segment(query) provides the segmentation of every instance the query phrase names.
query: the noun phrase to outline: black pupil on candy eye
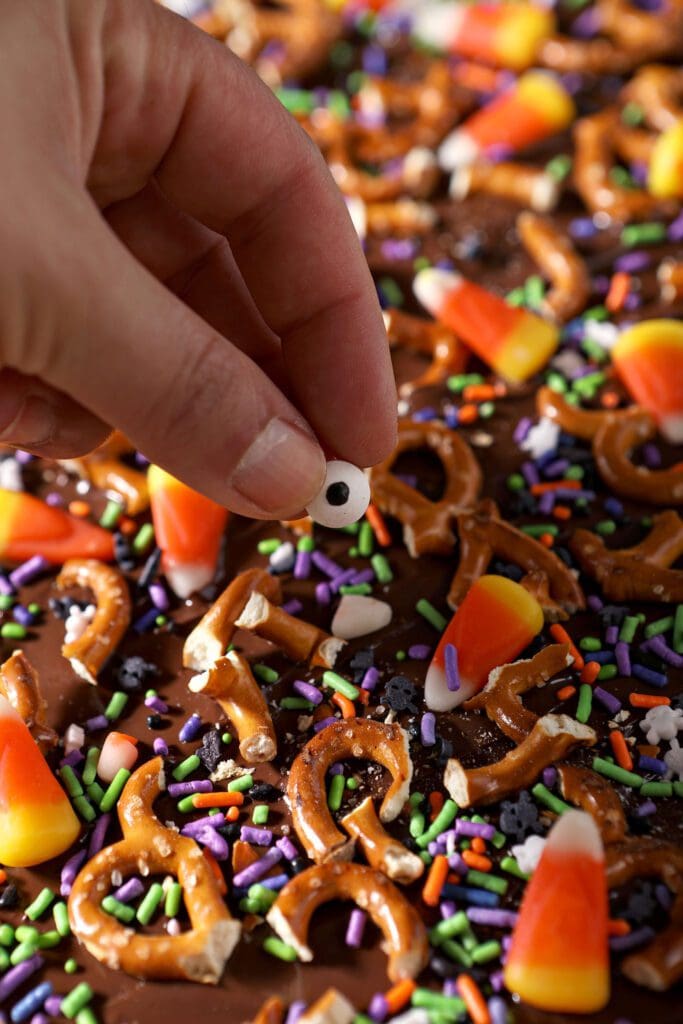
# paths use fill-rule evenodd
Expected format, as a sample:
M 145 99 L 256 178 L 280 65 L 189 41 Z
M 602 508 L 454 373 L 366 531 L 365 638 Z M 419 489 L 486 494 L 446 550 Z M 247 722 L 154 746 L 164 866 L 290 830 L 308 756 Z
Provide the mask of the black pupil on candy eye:
M 329 485 L 326 491 L 326 498 L 329 505 L 336 507 L 344 505 L 348 501 L 350 492 L 349 486 L 341 480 Z

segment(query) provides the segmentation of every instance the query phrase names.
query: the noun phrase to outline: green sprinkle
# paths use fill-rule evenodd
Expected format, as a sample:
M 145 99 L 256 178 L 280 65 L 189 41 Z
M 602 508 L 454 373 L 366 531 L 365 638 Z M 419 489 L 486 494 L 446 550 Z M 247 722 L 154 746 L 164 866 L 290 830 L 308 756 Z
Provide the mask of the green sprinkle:
M 64 972 L 70 975 L 77 973 L 78 968 L 77 962 L 74 958 L 70 958 L 65 961 L 64 966 Z
M 524 287 L 526 305 L 534 309 L 538 309 L 542 304 L 545 292 L 545 285 L 543 279 L 538 275 L 531 275 L 526 279 Z
M 279 703 L 279 707 L 284 710 L 312 710 L 315 706 L 312 702 L 303 697 L 295 696 L 291 696 L 282 698 Z
M 176 766 L 172 773 L 173 779 L 178 782 L 183 781 L 191 774 L 199 768 L 201 764 L 201 760 L 197 754 L 191 754 Z
M 26 917 L 33 921 L 38 920 L 49 908 L 57 896 L 50 888 L 47 887 L 42 889 L 35 899 L 26 909 L 24 913 Z
M 95 820 L 97 816 L 96 811 L 86 796 L 80 795 L 73 799 L 73 804 L 80 816 L 88 823 L 89 823 Z
M 617 528 L 616 523 L 610 519 L 608 520 L 603 520 L 598 522 L 595 527 L 595 532 L 602 536 L 608 536 L 614 534 Z
M 466 883 L 476 886 L 501 895 L 504 895 L 507 891 L 509 884 L 507 880 L 486 872 L 481 872 L 477 870 L 468 870 L 466 877 Z
M 410 815 L 409 826 L 409 832 L 412 838 L 416 838 L 423 834 L 425 827 L 425 815 L 419 811 L 415 811 Z
M 179 913 L 183 896 L 183 889 L 181 883 L 175 882 L 169 886 L 165 897 L 164 912 L 167 917 L 172 918 L 177 917 Z
M 566 803 L 553 794 L 544 784 L 538 783 L 532 787 L 531 792 L 536 799 L 555 813 L 561 815 L 572 808 Z
M 547 374 L 546 381 L 547 386 L 556 393 L 565 394 L 569 388 L 564 377 L 559 373 L 555 371 L 552 371 Z
M 458 805 L 450 798 L 445 801 L 441 810 L 428 829 L 420 836 L 416 838 L 417 845 L 423 850 L 444 831 L 448 828 L 455 818 L 458 811 Z
M 349 699 L 353 701 L 357 699 L 359 695 L 359 688 L 335 672 L 327 669 L 323 674 L 323 685 L 340 693 Z
M 428 866 L 432 864 L 433 858 L 427 850 L 422 850 L 418 855 L 425 865 Z
M 345 533 L 354 536 L 358 534 L 361 525 L 357 522 L 346 525 L 346 526 L 339 528 L 339 532 Z
M 16 930 L 16 941 L 22 943 L 28 943 L 37 944 L 40 934 L 39 930 L 35 927 L 30 925 L 19 925 Z
M 479 416 L 484 419 L 490 418 L 494 415 L 495 411 L 495 403 L 491 401 L 486 401 L 481 403 L 478 408 Z
M 257 547 L 258 553 L 262 555 L 268 556 L 272 554 L 281 546 L 281 542 L 279 538 L 267 538 L 258 542 Z
M 421 615 L 438 631 L 443 633 L 449 621 L 425 598 L 420 598 L 415 606 L 415 610 Z
M 502 847 L 506 845 L 507 841 L 507 836 L 501 832 L 495 831 L 491 841 L 496 849 L 502 849 Z
M 152 543 L 154 539 L 154 529 L 152 523 L 145 523 L 140 528 L 132 542 L 132 549 L 137 554 L 141 554 L 145 553 Z
M 637 616 L 626 616 L 623 621 L 619 634 L 619 640 L 630 644 L 634 639 L 637 630 L 640 623 Z
M 395 654 L 395 660 L 399 662 L 405 661 L 407 657 L 406 651 L 402 650 L 398 650 Z
M 0 925 L 0 946 L 8 947 L 13 945 L 15 940 L 15 933 L 14 928 L 10 925 L 6 923 Z
M 632 188 L 637 187 L 633 177 L 627 169 L 619 165 L 614 165 L 609 172 L 609 177 L 612 182 L 617 185 L 626 188 Z
M 501 859 L 500 868 L 513 876 L 526 881 L 530 876 L 527 873 L 523 872 L 515 858 L 511 856 L 507 856 Z
M 518 473 L 514 473 L 507 476 L 506 484 L 509 490 L 513 492 L 521 492 L 525 487 L 525 481 L 523 476 Z
M 261 884 L 257 883 L 250 886 L 248 892 L 248 898 L 258 900 L 262 903 L 268 909 L 277 899 L 278 893 Z
M 98 806 L 104 794 L 104 788 L 96 781 L 87 786 L 87 793 L 89 798 Z
M 57 930 L 50 930 L 39 935 L 36 945 L 38 949 L 49 949 L 57 947 L 62 940 L 62 937 Z
M 267 804 L 259 804 L 254 807 L 252 814 L 252 821 L 254 825 L 266 825 L 268 821 L 270 809 Z
M 22 942 L 10 953 L 10 965 L 15 966 L 35 955 L 37 947 L 34 942 Z
M 131 773 L 128 769 L 120 768 L 117 772 L 114 778 L 107 788 L 100 802 L 100 810 L 105 813 L 111 811 L 117 802 L 121 794 L 126 783 L 130 777 Z
M 99 1024 L 97 1017 L 91 1007 L 85 1007 L 77 1014 L 75 1020 L 77 1024 Z
M 111 894 L 105 897 L 101 902 L 101 906 L 104 911 L 110 915 L 113 916 L 123 923 L 131 923 L 135 918 L 135 909 L 132 907 L 118 900 Z
M 111 722 L 119 718 L 123 712 L 129 700 L 129 695 L 122 691 L 116 691 L 113 694 L 104 712 L 105 717 Z
M 520 286 L 508 292 L 505 297 L 506 304 L 516 307 L 520 307 L 524 305 L 526 296 L 524 287 Z
M 569 480 L 581 480 L 585 477 L 585 472 L 583 468 L 579 464 L 574 466 L 570 466 L 565 472 L 565 478 Z
M 295 949 L 278 938 L 274 936 L 269 936 L 264 941 L 262 947 L 265 952 L 285 962 L 294 962 L 298 959 L 298 955 Z
M 10 956 L 6 949 L 0 947 L 0 972 L 4 972 L 8 968 L 10 964 Z
M 416 1007 L 421 1007 L 430 1010 L 440 1011 L 455 1019 L 465 1012 L 465 1004 L 459 997 L 451 996 L 446 996 L 440 993 L 424 988 L 416 988 L 413 993 L 411 999 L 411 1004 Z
M 674 617 L 672 646 L 677 653 L 683 653 L 683 604 L 679 604 L 676 609 Z
M 648 797 L 671 797 L 673 794 L 673 787 L 671 781 L 652 781 L 643 783 L 640 789 L 641 795 Z
M 352 776 L 346 779 L 346 787 L 352 791 L 358 789 L 359 783 L 357 779 Z
M 386 301 L 388 305 L 400 307 L 404 304 L 404 296 L 402 290 L 394 279 L 388 276 L 384 276 L 378 279 L 377 286 L 379 291 Z
M 99 521 L 99 525 L 106 529 L 114 529 L 123 513 L 123 507 L 120 502 L 110 499 L 107 503 Z
M 350 547 L 348 553 L 349 557 L 354 558 L 360 557 L 359 556 L 359 552 L 357 547 Z
M 673 781 L 673 795 L 680 798 L 683 797 L 683 780 Z
M 229 745 L 232 741 L 232 735 L 228 732 L 224 732 L 221 737 L 221 742 L 225 745 Z
M 621 233 L 621 243 L 626 247 L 630 248 L 642 245 L 658 243 L 666 238 L 666 225 L 659 222 L 648 222 L 639 224 L 631 224 L 624 227 Z
M 390 583 L 394 578 L 390 564 L 384 555 L 377 553 L 371 557 L 371 566 L 379 583 L 384 584 Z
M 9 623 L 4 623 L 0 629 L 0 635 L 4 638 L 15 640 L 22 640 L 26 638 L 27 634 L 26 628 L 18 623 L 8 622 Z
M 602 666 L 597 678 L 601 681 L 615 678 L 618 674 L 618 670 L 616 664 L 608 664 Z
M 252 666 L 253 674 L 259 679 L 267 684 L 272 684 L 278 681 L 279 677 L 279 673 L 267 665 L 261 664 L 256 664 Z
M 429 259 L 423 256 L 419 256 L 413 260 L 413 271 L 417 273 L 422 270 L 429 268 L 431 264 Z
M 666 616 L 650 623 L 645 627 L 644 634 L 645 638 L 648 639 L 668 632 L 672 627 L 674 623 L 674 616 Z
M 371 1018 L 370 1018 L 364 1014 L 360 1013 L 354 1017 L 352 1024 L 374 1024 Z
M 584 636 L 579 642 L 580 649 L 584 651 L 594 652 L 600 650 L 602 646 L 600 639 L 592 636 Z
M 603 322 L 609 320 L 610 314 L 604 305 L 597 305 L 586 310 L 582 315 L 585 320 L 591 320 L 599 322 Z M 603 383 L 605 375 L 601 373 L 594 373 L 591 375 L 587 375 L 598 383 Z M 581 378 L 585 380 L 586 378 Z
M 459 374 L 448 377 L 446 384 L 449 390 L 455 393 L 460 393 L 467 387 L 471 385 L 478 385 L 484 382 L 483 377 L 479 374 Z
M 240 911 L 245 914 L 254 914 L 261 915 L 262 910 L 261 903 L 257 900 L 251 900 L 247 898 L 243 898 L 238 905 Z
M 67 996 L 62 999 L 60 1010 L 60 1014 L 68 1019 L 73 1019 L 93 998 L 93 990 L 87 982 L 82 982 L 77 985 Z
M 71 932 L 68 916 L 67 904 L 62 901 L 58 901 L 54 906 L 52 912 L 56 929 L 60 936 L 64 937 L 69 935 Z
M 157 615 L 154 621 L 157 627 L 161 627 L 167 624 L 168 620 L 164 614 L 160 613 L 161 614 Z
M 328 805 L 331 811 L 336 811 L 340 808 L 345 787 L 345 777 L 341 773 L 333 776 L 330 782 L 328 792 Z
M 302 536 L 297 543 L 297 551 L 306 552 L 312 552 L 315 546 L 313 538 L 310 536 Z
M 84 785 L 88 786 L 95 782 L 96 776 L 96 772 L 100 754 L 100 749 L 96 747 L 92 747 L 88 749 L 86 757 L 86 762 L 82 773 L 82 777 Z
M 589 719 L 592 709 L 593 691 L 591 686 L 587 684 L 582 684 L 579 688 L 579 696 L 575 718 L 584 725 Z
M 572 160 L 570 156 L 566 154 L 559 154 L 548 161 L 545 167 L 545 171 L 553 178 L 557 181 L 561 181 L 565 179 L 571 171 L 572 167 Z
M 372 554 L 374 549 L 374 534 L 370 523 L 365 519 L 360 526 L 358 537 L 358 549 L 361 556 L 369 558 Z
M 153 883 L 138 907 L 136 914 L 136 918 L 139 923 L 143 925 L 148 925 L 154 916 L 160 904 L 164 894 L 162 885 L 159 883 Z
M 412 810 L 421 806 L 425 799 L 424 794 L 418 791 L 415 791 L 410 795 L 408 803 Z
M 229 792 L 244 792 L 252 788 L 254 784 L 254 779 L 252 774 L 246 774 L 232 780 L 228 783 L 227 790 Z
M 594 757 L 592 763 L 593 770 L 621 784 L 634 788 L 640 788 L 644 781 L 641 776 L 626 770 L 607 760 L 599 757 Z
M 620 117 L 623 123 L 631 127 L 637 127 L 643 123 L 645 118 L 644 112 L 641 106 L 634 102 L 630 101 L 623 106 Z
M 358 584 L 342 584 L 339 588 L 339 593 L 343 595 L 345 594 L 368 595 L 372 594 L 372 586 L 368 583 L 362 583 Z
M 433 945 L 440 945 L 443 941 L 461 934 L 469 928 L 469 923 L 466 915 L 464 911 L 460 911 L 447 918 L 439 922 L 431 929 L 429 937 Z
M 15 598 L 10 595 L 1 594 L 0 597 L 0 611 L 6 611 L 11 609 L 15 602 Z
M 441 945 L 440 950 L 452 960 L 466 968 L 472 967 L 472 962 L 470 956 L 463 946 L 452 939 L 447 939 Z
M 305 115 L 312 113 L 315 108 L 315 100 L 311 92 L 303 89 L 287 88 L 278 88 L 275 92 L 276 96 L 289 112 L 294 115 L 298 114 Z
M 501 944 L 495 940 L 490 940 L 479 945 L 471 951 L 470 955 L 473 963 L 478 964 L 486 963 L 501 956 L 502 949 Z
M 73 769 L 70 765 L 64 765 L 59 769 L 59 773 L 69 796 L 73 798 L 83 794 L 83 789 Z
M 540 524 L 522 526 L 521 531 L 535 539 L 539 538 L 545 534 L 549 534 L 555 537 L 559 535 L 559 529 L 556 524 L 548 523 Z

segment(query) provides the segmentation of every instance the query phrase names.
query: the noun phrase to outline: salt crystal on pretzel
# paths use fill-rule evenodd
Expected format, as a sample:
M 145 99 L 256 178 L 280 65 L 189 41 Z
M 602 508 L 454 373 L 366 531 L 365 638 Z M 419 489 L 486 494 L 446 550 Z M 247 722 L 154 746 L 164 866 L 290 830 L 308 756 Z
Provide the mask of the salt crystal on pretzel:
M 453 758 L 448 761 L 444 775 L 444 785 L 453 800 L 461 807 L 467 807 L 491 804 L 534 783 L 544 769 L 564 757 L 576 746 L 592 746 L 598 741 L 594 730 L 565 715 L 547 714 L 537 720 L 531 731 L 517 747 L 496 763 L 466 770 L 458 759 Z
M 183 648 L 183 666 L 199 671 L 209 669 L 224 653 L 231 640 L 236 628 L 235 624 L 250 596 L 254 592 L 261 592 L 271 603 L 280 604 L 282 599 L 281 585 L 277 578 L 262 569 L 249 569 L 234 578 L 189 634 Z
M 591 280 L 586 263 L 576 250 L 568 236 L 550 219 L 525 210 L 518 216 L 516 226 L 521 242 L 544 276 L 550 281 L 552 286 L 542 302 L 541 309 L 549 317 L 563 323 L 577 316 L 585 310 L 591 293 Z
M 391 348 L 402 348 L 432 357 L 431 362 L 425 371 L 417 377 L 399 384 L 399 395 L 404 398 L 419 388 L 442 384 L 450 375 L 462 372 L 465 368 L 469 354 L 467 349 L 460 342 L 454 332 L 440 323 L 426 320 L 392 307 L 384 312 L 385 325 Z
M 0 489 L 0 558 L 20 562 L 40 555 L 49 563 L 60 565 L 69 558 L 97 558 L 110 562 L 114 556 L 113 534 L 101 527 L 70 515 L 61 509 L 53 507 L 28 493 Z
M 531 165 L 506 161 L 491 163 L 479 161 L 468 166 L 455 169 L 450 180 L 449 193 L 453 199 L 461 200 L 472 194 L 481 193 L 511 200 L 540 213 L 546 213 L 555 209 L 561 196 L 561 185 L 557 178 L 545 171 Z
M 270 713 L 261 689 L 256 681 L 246 660 L 237 651 L 231 651 L 224 657 L 217 659 L 209 670 L 193 678 L 188 685 L 191 692 L 214 697 L 234 726 L 238 735 L 240 754 L 247 763 L 260 763 L 273 760 L 277 752 L 277 741 Z
M 47 722 L 47 704 L 42 694 L 37 671 L 22 650 L 16 650 L 0 667 L 0 694 L 6 698 L 25 723 L 42 752 L 56 745 L 57 735 Z
M 117 647 L 124 635 L 129 624 L 131 615 L 131 603 L 127 583 L 119 570 L 94 559 L 71 559 L 65 563 L 55 583 L 61 591 L 72 587 L 81 587 L 91 589 L 97 601 L 95 615 L 78 637 L 62 645 L 62 655 L 69 660 L 75 672 L 87 682 L 96 685 L 99 672 Z
M 331 669 L 345 644 L 343 639 L 330 636 L 317 627 L 297 617 L 270 603 L 264 595 L 255 591 L 249 597 L 239 617 L 235 623 L 236 627 L 250 631 L 280 648 L 288 657 L 297 662 L 308 660 L 311 665 L 316 665 Z
M 355 844 L 336 828 L 327 805 L 325 778 L 327 770 L 333 763 L 348 758 L 360 758 L 381 764 L 392 774 L 392 782 L 380 806 L 379 819 L 386 824 L 399 815 L 408 796 L 412 772 L 408 735 L 399 725 L 379 723 L 368 719 L 355 718 L 330 724 L 305 745 L 293 762 L 289 775 L 287 794 L 294 826 L 308 856 L 317 862 L 351 860 Z
M 104 849 L 86 863 L 74 882 L 68 902 L 69 918 L 73 933 L 93 957 L 113 970 L 122 970 L 135 977 L 146 979 L 172 979 L 214 984 L 218 982 L 241 934 L 241 923 L 231 918 L 220 892 L 217 880 L 196 842 L 162 825 L 153 812 L 153 802 L 166 788 L 162 759 L 156 758 L 139 767 L 127 783 L 116 807 L 124 837 L 121 841 Z M 183 897 L 192 928 L 175 936 L 143 934 L 123 925 L 101 908 L 102 899 L 110 892 L 114 873 L 123 878 L 130 875 L 174 875 L 183 888 Z
M 382 826 L 377 816 L 372 797 L 368 797 L 341 820 L 341 825 L 358 843 L 364 855 L 371 867 L 383 873 L 393 881 L 406 885 L 410 884 L 422 875 L 424 870 L 424 862 L 403 844 L 389 835 Z
M 316 909 L 323 904 L 336 900 L 353 900 L 359 907 L 367 912 L 384 935 L 384 947 L 388 956 L 387 974 L 392 982 L 416 977 L 427 963 L 429 947 L 426 929 L 416 909 L 383 874 L 367 867 L 353 863 L 332 863 L 315 865 L 299 874 L 284 886 L 267 915 L 267 921 L 282 940 L 295 948 L 300 959 L 305 962 L 313 961 L 313 953 L 308 944 L 308 932 L 310 920 Z
M 662 319 L 644 320 L 622 332 L 612 351 L 612 358 L 618 373 L 634 399 L 653 416 L 664 436 L 673 444 L 683 443 L 683 324 L 675 319 Z

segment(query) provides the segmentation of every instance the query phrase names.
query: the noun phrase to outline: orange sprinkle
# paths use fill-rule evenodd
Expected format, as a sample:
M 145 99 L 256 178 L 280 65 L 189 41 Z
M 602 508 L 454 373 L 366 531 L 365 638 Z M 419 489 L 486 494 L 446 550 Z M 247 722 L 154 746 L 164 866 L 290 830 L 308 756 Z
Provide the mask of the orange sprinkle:
M 370 691 L 364 689 L 360 686 L 358 697 L 356 698 L 362 705 L 368 706 L 369 702 L 370 695 Z
M 618 765 L 627 771 L 631 771 L 633 767 L 633 761 L 624 737 L 620 731 L 616 730 L 610 732 L 609 737 L 611 746 Z
M 585 663 L 583 657 L 571 638 L 567 632 L 561 624 L 555 623 L 550 628 L 550 633 L 557 642 L 562 644 L 566 644 L 570 647 L 570 652 L 574 660 L 573 667 L 577 670 L 583 670 Z
M 204 846 L 202 853 L 206 860 L 216 880 L 220 894 L 224 896 L 227 892 L 227 887 L 223 873 L 212 853 Z
M 467 88 L 488 94 L 496 92 L 500 85 L 500 73 L 475 62 L 464 61 L 456 65 L 452 71 L 453 79 Z
M 624 271 L 619 271 L 612 276 L 610 283 L 608 292 L 604 303 L 607 310 L 613 313 L 622 309 L 629 294 L 631 283 L 631 278 L 629 274 Z
M 557 693 L 557 696 L 559 700 L 563 701 L 567 700 L 573 696 L 576 692 L 576 687 L 569 685 L 562 687 Z
M 632 692 L 629 696 L 629 701 L 631 706 L 641 708 L 649 708 L 666 705 L 670 705 L 671 701 L 669 697 L 663 696 L 656 696 Z
M 236 805 L 228 809 L 225 816 L 226 820 L 230 822 L 234 822 L 238 820 L 239 816 L 239 809 Z
M 462 974 L 456 978 L 456 983 L 459 994 L 465 1004 L 468 1013 L 472 1020 L 473 1024 L 490 1024 L 490 1015 L 485 1000 L 479 987 L 475 981 L 470 975 Z
M 469 849 L 464 851 L 461 855 L 463 860 L 471 869 L 483 872 L 489 872 L 492 867 L 492 863 L 490 859 Z
M 480 402 L 489 401 L 497 397 L 495 388 L 491 385 L 482 384 L 480 385 L 473 384 L 465 387 L 462 393 L 463 399 L 467 402 Z
M 375 504 L 370 503 L 366 512 L 366 517 L 371 526 L 377 540 L 380 545 L 385 547 L 391 545 L 391 536 L 384 519 L 381 513 Z
M 608 919 L 608 934 L 611 936 L 623 936 L 629 934 L 632 930 L 628 921 L 624 919 Z
M 422 893 L 422 899 L 428 906 L 435 907 L 438 905 L 441 892 L 446 881 L 449 870 L 448 859 L 445 855 L 438 854 L 434 859 L 430 867 L 429 872 Z
M 484 839 L 480 836 L 476 836 L 471 839 L 471 848 L 474 853 L 479 854 L 486 854 L 486 843 Z
M 545 493 L 551 493 L 558 490 L 577 490 L 581 489 L 581 482 L 577 480 L 566 480 L 562 480 L 535 484 L 530 487 L 530 491 L 532 495 L 541 495 Z
M 416 982 L 410 978 L 406 978 L 396 984 L 390 989 L 384 993 L 384 997 L 388 1010 L 389 1015 L 393 1015 L 399 1012 L 410 1000 L 417 986 Z
M 600 404 L 605 408 L 610 410 L 617 408 L 620 402 L 620 396 L 615 391 L 605 391 L 600 397 Z
M 442 809 L 444 802 L 444 797 L 442 793 L 438 791 L 432 791 L 429 795 L 428 800 L 430 807 L 430 820 L 433 821 Z
M 348 719 L 356 717 L 356 710 L 352 701 L 342 694 L 335 691 L 330 700 L 330 702 L 338 707 L 341 711 L 344 719 Z
M 540 535 L 538 539 L 541 544 L 548 548 L 552 548 L 554 544 L 554 537 L 552 533 L 547 532 Z
M 558 505 L 553 509 L 553 513 L 554 517 L 560 520 L 565 521 L 570 519 L 572 515 L 572 510 L 567 506 Z
M 125 535 L 128 536 L 135 534 L 139 528 L 139 527 L 135 520 L 129 517 L 124 516 L 119 521 L 116 528 Z
M 70 502 L 68 506 L 68 510 L 70 514 L 79 518 L 87 518 L 91 513 L 91 507 L 89 503 L 83 500 L 75 499 Z
M 2 868 L 0 868 L 0 885 L 4 885 L 7 882 L 8 878 L 7 872 Z
M 240 792 L 233 792 L 221 791 L 210 793 L 198 793 L 193 796 L 192 804 L 195 808 L 200 809 L 219 807 L 235 807 L 243 805 L 244 801 L 244 794 Z
M 473 404 L 465 404 L 458 409 L 457 413 L 458 423 L 466 425 L 473 423 L 478 419 L 479 412 L 477 406 Z
M 583 683 L 587 683 L 591 685 L 597 680 L 601 667 L 599 663 L 595 661 L 587 661 L 585 664 L 580 676 L 580 681 Z

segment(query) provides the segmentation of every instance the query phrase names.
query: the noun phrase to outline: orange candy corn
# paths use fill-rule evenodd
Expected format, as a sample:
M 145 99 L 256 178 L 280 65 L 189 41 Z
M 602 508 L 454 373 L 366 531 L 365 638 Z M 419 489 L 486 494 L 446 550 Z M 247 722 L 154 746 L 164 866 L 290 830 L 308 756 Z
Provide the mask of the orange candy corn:
M 439 161 L 444 170 L 451 171 L 470 164 L 489 150 L 504 148 L 507 153 L 515 153 L 566 129 L 575 117 L 575 108 L 569 95 L 558 79 L 546 72 L 530 71 L 520 77 L 515 84 L 468 118 L 463 125 L 447 136 L 439 150 Z
M 450 710 L 476 694 L 487 682 L 491 670 L 513 660 L 543 627 L 543 612 L 535 598 L 520 585 L 502 576 L 485 575 L 473 584 L 443 634 L 427 672 L 425 683 L 425 701 L 429 709 L 436 711 Z
M 550 11 L 525 3 L 483 3 L 465 4 L 451 0 L 448 2 L 420 4 L 413 13 L 412 32 L 422 42 L 440 50 L 485 63 L 521 71 L 534 64 L 541 43 L 553 33 L 556 21 Z
M 522 382 L 541 369 L 555 352 L 559 339 L 558 328 L 530 311 L 509 305 L 503 299 L 468 281 L 459 274 L 430 266 L 419 272 L 414 281 L 414 293 L 423 306 L 439 321 L 454 331 L 475 353 L 498 373 L 511 382 Z
M 16 492 L 0 489 L 0 557 L 15 561 L 22 561 L 39 554 L 53 564 L 61 564 L 71 558 L 93 558 L 105 561 L 113 560 L 114 554 L 112 534 L 98 526 L 73 517 L 60 509 L 51 507 L 44 502 L 23 492 Z
M 609 1000 L 608 906 L 604 856 L 600 835 L 592 818 L 583 811 L 569 810 L 559 819 L 551 830 L 538 865 L 525 892 L 504 971 L 505 983 L 508 989 L 527 1003 L 542 1010 L 559 1013 L 593 1013 L 603 1008 Z
M 162 566 L 169 584 L 178 597 L 185 598 L 210 583 L 214 575 L 222 536 L 228 516 L 227 510 L 187 486 L 157 466 L 151 465 L 148 472 L 148 482 L 153 522 L 157 542 L 163 553 Z
M 683 442 L 683 323 L 672 319 L 645 320 L 622 333 L 612 351 L 613 361 L 619 375 L 635 401 L 648 410 L 657 422 L 662 434 L 671 442 L 677 444 Z
M 9 867 L 27 867 L 40 864 L 66 851 L 79 835 L 80 825 L 68 799 L 56 780 L 24 721 L 4 697 L 0 696 L 0 862 Z

